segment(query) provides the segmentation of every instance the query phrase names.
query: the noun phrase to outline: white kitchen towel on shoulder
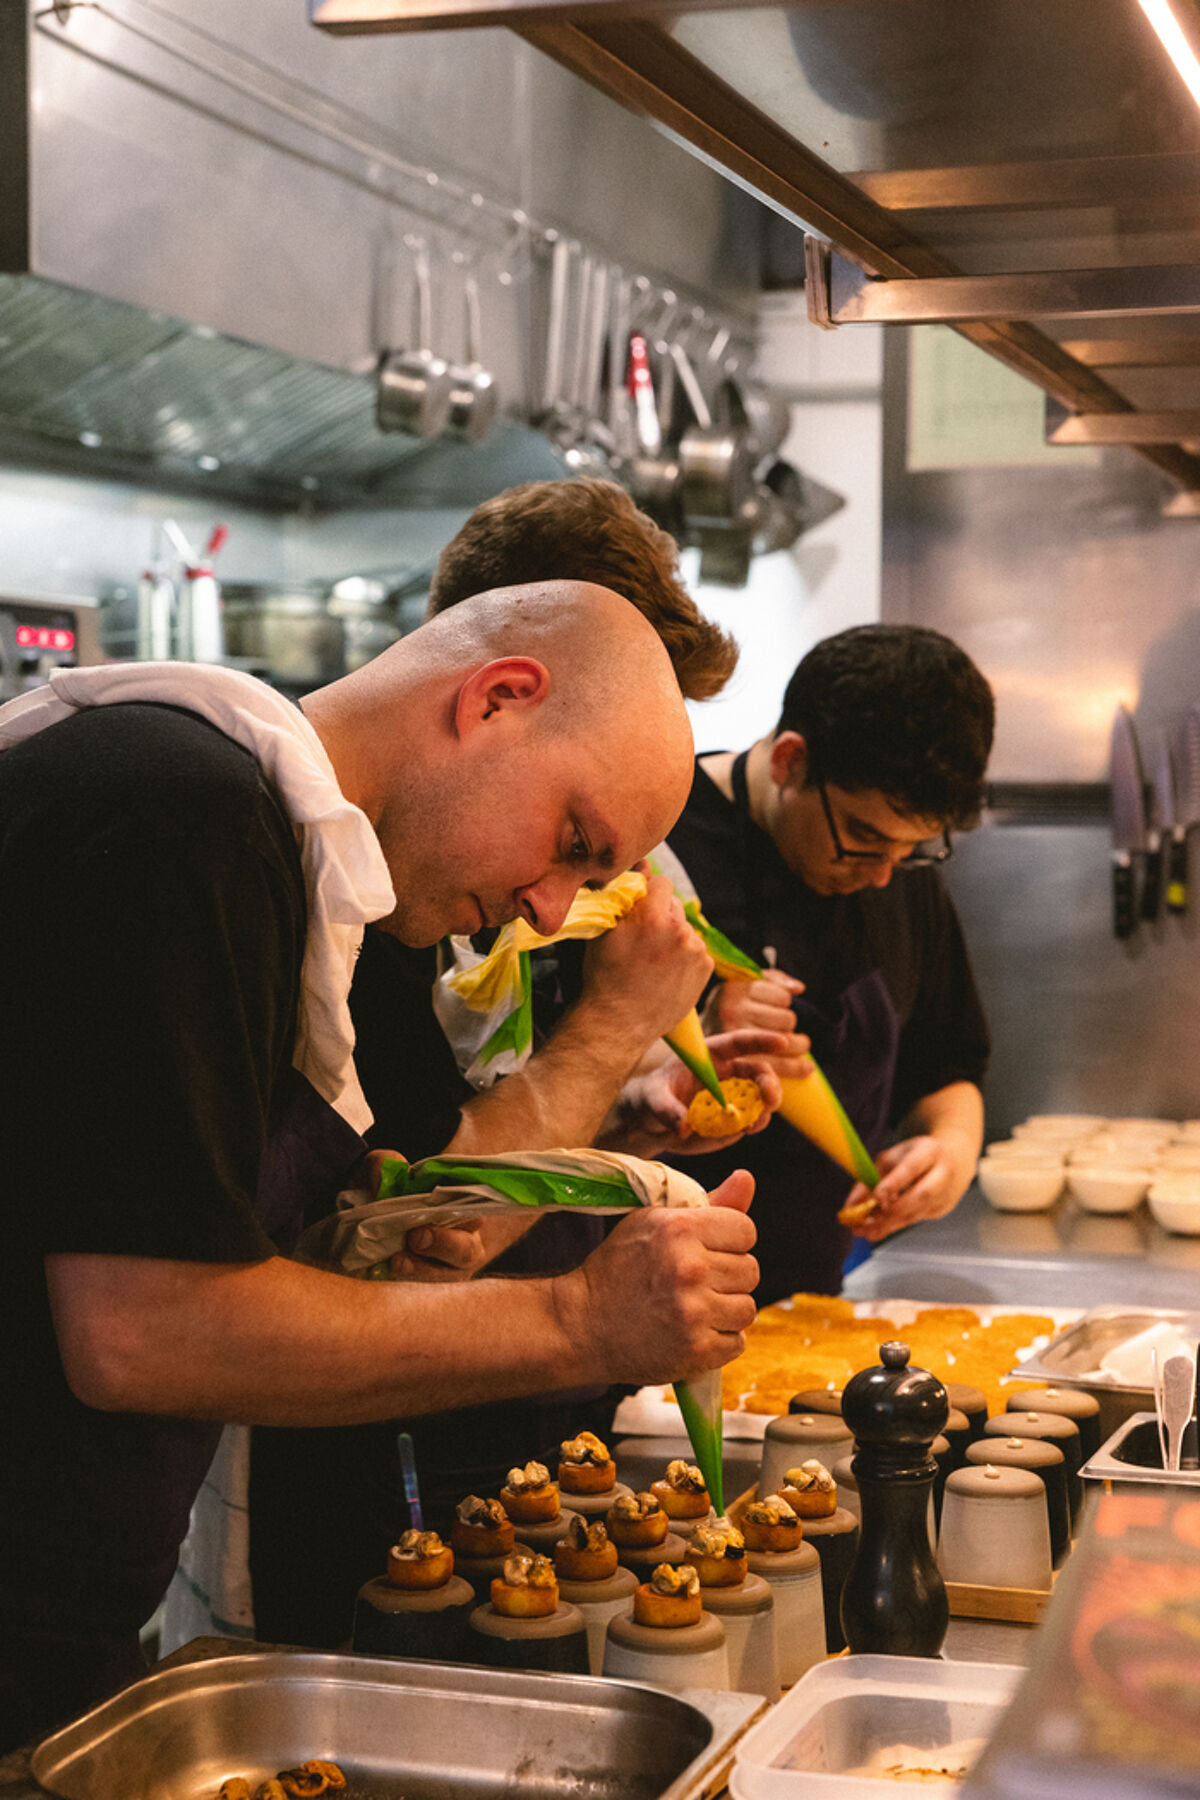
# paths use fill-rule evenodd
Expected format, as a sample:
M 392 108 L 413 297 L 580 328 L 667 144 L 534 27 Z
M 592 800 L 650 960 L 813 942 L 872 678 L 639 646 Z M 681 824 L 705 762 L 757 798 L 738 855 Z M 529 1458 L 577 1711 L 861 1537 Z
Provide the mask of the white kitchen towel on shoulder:
M 117 664 L 53 671 L 49 683 L 0 708 L 0 751 L 83 708 L 102 704 L 152 702 L 180 707 L 198 714 L 252 753 L 278 791 L 296 830 L 307 895 L 308 916 L 293 1064 L 356 1131 L 364 1132 L 372 1121 L 353 1063 L 354 1034 L 347 997 L 365 923 L 390 913 L 396 901 L 382 850 L 366 815 L 343 796 L 331 763 L 315 730 L 290 701 L 251 675 L 217 666 L 169 662 Z

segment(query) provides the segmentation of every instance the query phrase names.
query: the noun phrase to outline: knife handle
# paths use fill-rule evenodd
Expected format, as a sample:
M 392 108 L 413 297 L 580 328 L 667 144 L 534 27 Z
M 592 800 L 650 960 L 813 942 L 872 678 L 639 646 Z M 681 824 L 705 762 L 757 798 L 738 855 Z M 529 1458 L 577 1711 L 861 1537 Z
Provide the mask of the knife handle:
M 1184 913 L 1187 907 L 1188 849 L 1187 833 L 1177 832 L 1172 838 L 1170 845 L 1166 897 L 1167 909 L 1174 913 Z
M 1164 855 L 1163 844 L 1159 841 L 1148 844 L 1143 861 L 1143 878 L 1141 898 L 1141 916 L 1144 921 L 1153 922 L 1158 918 L 1162 889 L 1162 875 Z
M 1123 860 L 1115 860 L 1112 865 L 1113 887 L 1113 925 L 1115 936 L 1119 939 L 1127 939 L 1132 935 L 1136 922 L 1134 899 L 1134 874 L 1131 860 L 1126 855 Z

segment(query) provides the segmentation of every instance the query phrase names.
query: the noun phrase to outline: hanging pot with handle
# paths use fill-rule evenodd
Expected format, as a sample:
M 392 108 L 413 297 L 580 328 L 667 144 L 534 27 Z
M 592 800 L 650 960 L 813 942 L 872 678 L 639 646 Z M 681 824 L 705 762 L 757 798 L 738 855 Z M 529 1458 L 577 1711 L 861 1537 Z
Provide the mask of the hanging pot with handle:
M 681 436 L 679 448 L 681 502 L 684 521 L 689 531 L 747 528 L 746 510 L 755 497 L 753 449 L 743 416 L 739 421 L 728 416 L 719 422 L 713 418 L 682 344 L 675 344 L 671 352 L 696 420 Z
M 486 436 L 494 424 L 498 407 L 498 395 L 493 374 L 479 361 L 480 311 L 478 283 L 473 275 L 467 274 L 463 285 L 465 361 L 449 369 L 449 396 L 446 434 L 466 444 L 476 444 Z
M 422 245 L 416 253 L 414 276 L 414 305 L 413 322 L 417 348 L 396 352 L 385 352 L 378 367 L 376 419 L 382 431 L 401 431 L 418 438 L 437 436 L 446 428 L 450 403 L 450 372 L 447 360 L 431 350 L 431 276 L 427 252 Z

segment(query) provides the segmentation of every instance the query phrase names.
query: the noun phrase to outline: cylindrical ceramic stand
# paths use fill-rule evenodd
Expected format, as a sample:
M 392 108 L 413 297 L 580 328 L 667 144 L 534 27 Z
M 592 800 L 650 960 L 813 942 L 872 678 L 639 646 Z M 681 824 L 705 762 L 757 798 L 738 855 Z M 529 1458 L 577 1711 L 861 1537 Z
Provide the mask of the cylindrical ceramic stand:
M 812 1545 L 820 1558 L 827 1650 L 832 1655 L 847 1647 L 840 1614 L 841 1593 L 859 1543 L 859 1520 L 846 1509 L 839 1506 L 833 1514 L 823 1519 L 802 1520 L 803 1541 Z
M 573 1512 L 564 1506 L 554 1518 L 542 1521 L 515 1523 L 515 1528 L 519 1541 L 540 1554 L 551 1555 L 555 1544 L 566 1535 Z
M 763 1578 L 771 1588 L 775 1603 L 773 1613 L 780 1684 L 788 1688 L 826 1657 L 826 1632 L 820 1557 L 811 1544 L 802 1542 L 796 1549 L 782 1552 L 752 1551 L 746 1553 L 750 1574 Z
M 561 1602 L 554 1613 L 540 1618 L 510 1618 L 496 1612 L 489 1602 L 470 1613 L 467 1649 L 469 1660 L 500 1668 L 561 1673 L 589 1674 L 587 1631 L 583 1616 L 577 1607 Z
M 963 1383 L 947 1383 L 946 1389 L 951 1411 L 961 1413 L 967 1418 L 972 1442 L 982 1435 L 988 1415 L 987 1396 L 978 1388 Z
M 842 1389 L 833 1389 L 806 1389 L 792 1396 L 788 1408 L 789 1414 L 828 1414 L 841 1417 Z
M 686 1540 L 670 1529 L 660 1545 L 649 1547 L 618 1547 L 618 1560 L 621 1565 L 635 1573 L 639 1581 L 648 1580 L 657 1566 L 662 1563 L 677 1564 L 683 1562 L 687 1547 Z
M 603 1516 L 619 1496 L 626 1495 L 633 1491 L 627 1484 L 617 1481 L 612 1488 L 603 1493 L 589 1494 L 570 1494 L 564 1489 L 561 1494 L 561 1504 L 564 1510 L 580 1514 L 589 1519 Z
M 749 1571 L 741 1584 L 727 1587 L 701 1587 L 703 1607 L 722 1622 L 725 1630 L 730 1686 L 733 1690 L 760 1695 L 772 1704 L 780 1698 L 781 1686 L 774 1617 L 773 1590 L 764 1578 Z
M 1057 1446 L 1049 1441 L 1029 1438 L 988 1438 L 969 1447 L 967 1466 L 983 1466 L 990 1463 L 994 1466 L 1025 1468 L 1040 1477 L 1045 1485 L 1052 1558 L 1056 1565 L 1070 1547 L 1070 1517 L 1065 1459 Z
M 1074 1420 L 1079 1430 L 1082 1462 L 1087 1462 L 1099 1449 L 1101 1440 L 1099 1419 L 1100 1405 L 1095 1395 L 1079 1390 L 1050 1387 L 1043 1390 L 1026 1390 L 1009 1396 L 1005 1406 L 1008 1411 L 1031 1411 L 1041 1413 L 1055 1413 Z
M 609 1620 L 603 1666 L 604 1676 L 651 1683 L 675 1691 L 693 1687 L 721 1690 L 730 1687 L 729 1665 L 724 1628 L 720 1620 L 703 1611 L 699 1623 L 679 1628 L 644 1627 L 625 1614 Z
M 524 1549 L 533 1549 L 523 1538 L 518 1537 L 511 1551 L 495 1556 L 475 1557 L 455 1552 L 454 1572 L 469 1583 L 480 1601 L 490 1601 L 491 1581 L 502 1576 L 507 1557 Z
M 988 1465 L 957 1469 L 947 1481 L 937 1560 L 944 1580 L 992 1587 L 1049 1590 L 1052 1568 L 1045 1486 L 1038 1476 L 1029 1470 Z
M 466 1648 L 469 1615 L 477 1603 L 474 1589 L 465 1579 L 453 1574 L 443 1586 L 424 1591 L 399 1590 L 383 1577 L 373 1578 L 361 1588 L 356 1601 L 351 1648 L 358 1654 L 381 1654 L 448 1662 L 467 1661 Z
M 629 1612 L 638 1579 L 630 1570 L 619 1567 L 612 1576 L 598 1581 L 559 1580 L 559 1596 L 563 1603 L 576 1606 L 583 1615 L 587 1630 L 590 1674 L 599 1675 L 602 1670 L 608 1621 L 621 1613 Z
M 1018 1436 L 1053 1442 L 1062 1451 L 1067 1469 L 1068 1502 L 1074 1531 L 1082 1507 L 1083 1493 L 1080 1471 L 1082 1464 L 1081 1438 L 1077 1422 L 1060 1413 L 1039 1412 L 1031 1408 L 1028 1412 L 1016 1410 L 990 1419 L 985 1430 L 985 1441 L 988 1436 Z
M 966 1459 L 966 1451 L 974 1436 L 971 1423 L 967 1415 L 951 1405 L 945 1426 L 940 1434 L 946 1439 L 950 1447 L 949 1470 L 963 1466 Z
M 857 1482 L 852 1467 L 853 1455 L 847 1455 L 833 1466 L 830 1471 L 835 1481 L 838 1505 L 848 1511 L 858 1520 L 861 1516 Z
M 765 1433 L 758 1487 L 759 1499 L 781 1491 L 787 1471 L 813 1458 L 827 1467 L 853 1450 L 852 1433 L 839 1417 L 831 1413 L 783 1415 L 768 1421 Z

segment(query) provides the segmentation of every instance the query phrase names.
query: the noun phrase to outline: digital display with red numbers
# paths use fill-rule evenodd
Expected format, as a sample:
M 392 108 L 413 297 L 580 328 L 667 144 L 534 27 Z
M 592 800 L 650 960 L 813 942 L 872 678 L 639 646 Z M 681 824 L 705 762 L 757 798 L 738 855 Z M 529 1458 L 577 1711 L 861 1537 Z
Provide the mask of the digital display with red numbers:
M 76 642 L 75 633 L 64 627 L 20 624 L 16 627 L 16 641 L 19 648 L 57 651 L 62 652 L 73 650 Z

